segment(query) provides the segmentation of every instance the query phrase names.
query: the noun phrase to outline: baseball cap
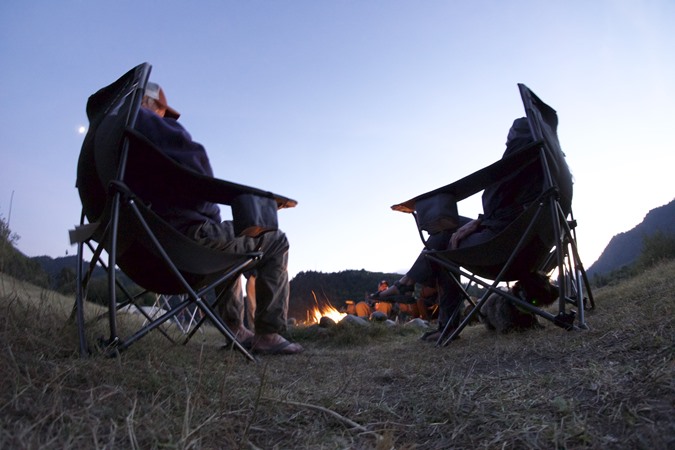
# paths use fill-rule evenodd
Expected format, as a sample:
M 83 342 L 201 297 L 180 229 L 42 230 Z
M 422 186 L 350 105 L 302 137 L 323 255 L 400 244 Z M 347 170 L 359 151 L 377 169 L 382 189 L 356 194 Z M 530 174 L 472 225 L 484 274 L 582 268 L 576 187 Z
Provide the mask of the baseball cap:
M 180 113 L 168 105 L 164 92 L 160 85 L 151 81 L 146 84 L 145 95 L 146 96 L 153 99 L 166 109 L 165 117 L 176 119 L 180 118 Z

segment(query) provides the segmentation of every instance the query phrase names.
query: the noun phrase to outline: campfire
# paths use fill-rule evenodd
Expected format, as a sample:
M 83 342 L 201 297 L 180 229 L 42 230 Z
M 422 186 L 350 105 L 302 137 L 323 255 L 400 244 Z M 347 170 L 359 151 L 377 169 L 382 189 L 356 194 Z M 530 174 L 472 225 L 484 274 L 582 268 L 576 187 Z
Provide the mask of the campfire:
M 315 306 L 312 310 L 308 312 L 308 323 L 319 323 L 322 317 L 327 317 L 337 323 L 347 315 L 346 313 L 340 313 L 337 309 L 330 305 L 325 305 L 322 307 Z
M 315 294 L 312 292 L 316 306 L 311 310 L 307 312 L 307 323 L 314 323 L 318 324 L 322 317 L 327 317 L 337 323 L 344 318 L 347 314 L 339 311 L 328 302 L 322 306 L 319 305 Z

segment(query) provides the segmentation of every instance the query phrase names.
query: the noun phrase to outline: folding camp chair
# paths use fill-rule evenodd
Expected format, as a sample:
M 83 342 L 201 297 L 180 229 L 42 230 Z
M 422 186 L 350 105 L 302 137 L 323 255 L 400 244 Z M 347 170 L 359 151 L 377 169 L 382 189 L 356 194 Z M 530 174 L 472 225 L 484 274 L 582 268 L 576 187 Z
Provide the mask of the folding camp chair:
M 203 318 L 189 332 L 184 342 L 188 341 L 201 324 L 208 320 L 225 338 L 229 344 L 250 360 L 255 359 L 239 342 L 215 311 L 215 305 L 205 301 L 205 294 L 215 287 L 234 282 L 244 270 L 251 269 L 262 256 L 261 252 L 234 254 L 203 247 L 176 230 L 154 212 L 151 205 L 138 195 L 137 190 L 163 199 L 189 199 L 231 205 L 257 201 L 272 207 L 275 223 L 277 208 L 294 207 L 297 201 L 265 191 L 201 175 L 178 164 L 136 131 L 134 127 L 151 68 L 150 64 L 144 63 L 131 70 L 112 84 L 99 90 L 88 99 L 87 108 L 90 127 L 83 143 L 77 170 L 77 186 L 83 207 L 79 226 L 70 232 L 71 242 L 78 245 L 77 289 L 74 313 L 77 321 L 81 355 L 90 354 L 85 333 L 84 307 L 94 267 L 101 266 L 107 271 L 109 300 L 107 313 L 110 336 L 103 344 L 106 353 L 113 354 L 123 350 L 156 328 L 173 341 L 161 326 L 193 306 Z M 183 296 L 180 301 L 158 317 L 152 317 L 139 307 L 147 322 L 128 335 L 120 336 L 117 321 L 118 311 L 129 305 L 137 305 L 140 297 L 146 292 Z M 132 295 L 116 274 L 119 269 L 145 291 Z M 85 263 L 85 247 L 91 253 L 90 264 Z M 237 214 L 233 211 L 237 230 Z M 117 289 L 121 298 L 118 302 Z
M 451 250 L 424 249 L 427 258 L 452 274 L 454 282 L 458 284 L 465 299 L 472 303 L 470 296 L 460 283 L 462 277 L 486 289 L 467 317 L 453 330 L 453 322 L 460 310 L 461 300 L 436 344 L 444 346 L 456 338 L 480 310 L 491 294 L 496 293 L 523 310 L 538 315 L 565 329 L 587 328 L 584 311 L 595 307 L 587 275 L 579 257 L 576 241 L 576 222 L 572 215 L 572 178 L 557 137 L 557 113 L 524 85 L 518 84 L 530 128 L 535 142 L 460 180 L 393 206 L 393 210 L 414 214 L 422 240 L 426 244 L 423 232 L 426 223 L 438 222 L 445 217 L 423 217 L 430 213 L 423 209 L 439 202 L 444 203 L 445 210 L 457 212 L 456 203 L 469 197 L 533 164 L 541 166 L 544 182 L 537 200 L 526 206 L 520 216 L 492 239 L 482 244 Z M 543 273 L 550 276 L 557 276 L 558 312 L 554 314 L 528 300 L 497 287 L 502 283 L 525 279 L 534 273 Z

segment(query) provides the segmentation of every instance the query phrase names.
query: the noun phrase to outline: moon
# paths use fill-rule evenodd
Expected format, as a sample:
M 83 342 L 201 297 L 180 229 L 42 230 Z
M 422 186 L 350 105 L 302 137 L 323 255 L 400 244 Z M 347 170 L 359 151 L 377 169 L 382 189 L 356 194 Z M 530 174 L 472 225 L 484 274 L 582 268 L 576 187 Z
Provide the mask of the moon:
M 86 131 L 86 127 L 84 126 L 79 126 L 78 131 L 79 134 L 84 134 Z

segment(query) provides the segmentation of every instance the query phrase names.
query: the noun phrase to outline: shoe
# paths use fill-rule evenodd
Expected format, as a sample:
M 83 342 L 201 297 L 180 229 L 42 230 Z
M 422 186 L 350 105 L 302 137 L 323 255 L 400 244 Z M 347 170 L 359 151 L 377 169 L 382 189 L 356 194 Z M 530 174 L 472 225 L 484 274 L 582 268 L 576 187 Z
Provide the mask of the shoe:
M 304 350 L 300 345 L 296 343 L 292 343 L 288 341 L 285 341 L 271 348 L 264 349 L 260 348 L 252 347 L 251 351 L 253 354 L 264 355 L 289 355 L 302 353 Z
M 419 339 L 426 342 L 432 342 L 437 343 L 442 334 L 442 330 L 432 330 L 424 333 Z M 455 327 L 449 330 L 444 339 L 446 339 L 455 331 Z M 460 338 L 459 334 L 452 340 L 456 340 Z
M 253 332 L 242 326 L 231 330 L 230 330 L 235 338 L 240 344 L 244 349 L 250 350 L 252 346 L 254 336 Z M 232 346 L 232 343 L 227 343 L 221 346 L 222 348 L 226 349 Z
M 420 340 L 427 342 L 437 342 L 438 338 L 440 337 L 442 332 L 439 330 L 431 330 L 424 333 L 423 334 L 420 338 Z
M 253 337 L 250 337 L 240 341 L 240 345 L 245 349 L 247 350 L 251 350 L 253 345 Z
M 242 325 L 243 326 L 236 327 L 238 328 L 231 329 L 232 333 L 237 340 L 241 343 L 242 343 L 253 338 L 254 334 L 253 332 Z
M 262 355 L 288 355 L 300 353 L 304 351 L 303 347 L 299 344 L 290 342 L 279 335 L 278 334 L 274 340 L 277 342 L 269 343 L 262 342 L 267 339 L 254 338 L 251 348 L 251 353 Z

